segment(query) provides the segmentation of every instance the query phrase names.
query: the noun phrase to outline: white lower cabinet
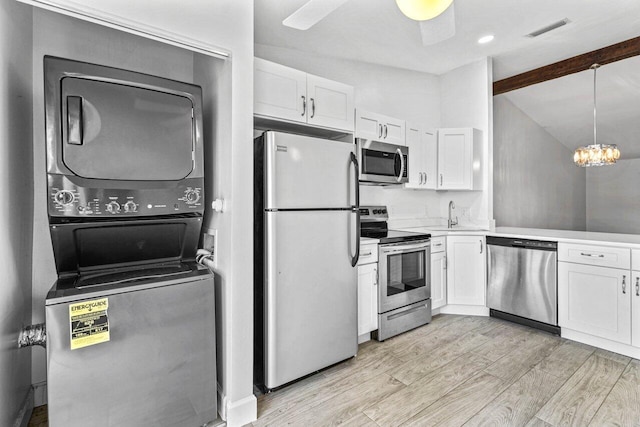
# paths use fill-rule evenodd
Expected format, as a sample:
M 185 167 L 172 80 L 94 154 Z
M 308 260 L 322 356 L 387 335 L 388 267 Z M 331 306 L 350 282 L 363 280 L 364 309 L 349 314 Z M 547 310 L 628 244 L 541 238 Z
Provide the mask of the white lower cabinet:
M 431 266 L 430 279 L 431 289 L 432 309 L 436 309 L 446 305 L 447 304 L 446 273 L 446 254 L 445 247 L 446 238 L 444 236 L 432 238 L 431 247 Z
M 377 242 L 375 243 L 368 243 L 360 245 L 360 257 L 358 265 L 358 308 L 358 331 L 359 341 L 365 341 L 369 338 L 362 336 L 378 329 L 378 262 Z
M 378 299 L 377 288 L 377 263 L 358 266 L 358 336 L 369 333 L 378 328 L 377 303 Z
M 631 304 L 632 334 L 631 342 L 634 347 L 640 348 L 640 271 L 632 271 Z M 635 269 L 635 263 L 634 266 Z
M 631 283 L 630 271 L 613 268 L 563 262 L 558 262 L 558 301 L 559 323 L 561 327 L 626 344 L 631 344 Z
M 485 236 L 471 235 L 463 236 L 457 235 L 455 236 L 447 236 L 446 245 L 446 259 L 447 265 L 446 272 L 447 304 L 466 305 L 485 306 L 486 280 L 486 263 Z

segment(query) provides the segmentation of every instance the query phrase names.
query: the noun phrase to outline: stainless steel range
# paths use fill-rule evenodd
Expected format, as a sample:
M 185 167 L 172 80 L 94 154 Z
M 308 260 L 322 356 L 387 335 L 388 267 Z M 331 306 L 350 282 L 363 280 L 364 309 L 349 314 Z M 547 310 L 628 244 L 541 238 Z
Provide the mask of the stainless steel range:
M 361 237 L 379 238 L 378 293 L 378 329 L 373 335 L 376 340 L 381 341 L 430 322 L 431 318 L 430 251 L 430 234 L 401 231 L 388 229 L 388 215 L 386 206 L 360 207 L 361 225 Z

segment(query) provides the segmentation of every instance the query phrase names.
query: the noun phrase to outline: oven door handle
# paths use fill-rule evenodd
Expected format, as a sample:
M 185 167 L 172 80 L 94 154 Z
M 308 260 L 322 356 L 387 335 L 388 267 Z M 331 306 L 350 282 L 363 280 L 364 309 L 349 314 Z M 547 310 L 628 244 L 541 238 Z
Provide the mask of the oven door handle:
M 410 245 L 402 245 L 402 247 L 397 249 L 393 249 L 389 248 L 389 249 L 382 247 L 380 249 L 383 254 L 389 254 L 405 252 L 411 251 L 417 249 L 427 249 L 430 247 L 430 243 L 425 244 L 421 243 L 422 244 Z
M 356 242 L 355 253 L 351 260 L 352 267 L 356 266 L 359 260 L 360 252 L 360 230 L 361 226 L 360 221 L 359 198 L 359 167 L 357 157 L 352 151 L 350 154 L 350 159 L 354 166 L 354 180 L 355 200 L 355 204 L 352 208 L 352 212 L 356 214 L 356 224 L 355 228 Z

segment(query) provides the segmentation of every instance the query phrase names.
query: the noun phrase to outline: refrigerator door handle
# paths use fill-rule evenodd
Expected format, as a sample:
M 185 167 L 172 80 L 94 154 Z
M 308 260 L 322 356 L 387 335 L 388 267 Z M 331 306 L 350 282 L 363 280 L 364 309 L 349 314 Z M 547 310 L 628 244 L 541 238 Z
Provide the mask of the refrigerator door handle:
M 350 154 L 350 159 L 354 166 L 355 204 L 352 208 L 352 212 L 354 212 L 356 216 L 356 225 L 355 229 L 356 233 L 356 242 L 355 255 L 352 257 L 351 264 L 354 268 L 357 264 L 359 259 L 360 243 L 360 223 L 359 200 L 359 167 L 357 157 L 352 151 Z

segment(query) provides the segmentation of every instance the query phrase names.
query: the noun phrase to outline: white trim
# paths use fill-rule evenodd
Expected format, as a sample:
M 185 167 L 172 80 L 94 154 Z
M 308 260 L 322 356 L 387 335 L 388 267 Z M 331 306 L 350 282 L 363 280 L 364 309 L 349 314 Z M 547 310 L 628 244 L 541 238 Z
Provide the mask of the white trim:
M 34 392 L 33 387 L 30 387 L 28 392 L 21 406 L 20 411 L 16 420 L 15 419 L 14 427 L 27 427 L 29 423 L 33 411 L 34 405 Z
M 46 381 L 42 381 L 37 383 L 31 384 L 34 391 L 34 406 L 36 407 L 48 404 L 47 383 Z
M 362 344 L 363 343 L 371 340 L 371 332 L 364 334 L 358 336 L 358 344 Z
M 561 336 L 564 338 L 579 342 L 613 352 L 637 359 L 640 359 L 640 348 L 624 344 L 598 337 L 561 327 Z
M 257 420 L 257 398 L 252 394 L 237 401 L 231 402 L 227 400 L 226 413 L 226 423 L 227 427 L 240 427 Z
M 449 304 L 439 308 L 439 313 L 446 314 L 468 315 L 479 316 L 489 316 L 489 308 L 485 306 L 458 305 L 453 304 Z
M 226 420 L 226 406 L 227 402 L 225 393 L 224 392 L 220 383 L 217 383 L 217 407 L 218 413 L 221 419 Z
M 99 10 L 80 6 L 75 7 L 69 4 L 74 2 L 67 1 L 37 0 L 16 0 L 26 4 L 101 25 L 171 45 L 207 55 L 225 59 L 229 58 L 230 54 L 229 52 L 216 46 L 212 45 L 155 27 L 143 24 L 136 21 L 127 20 L 120 16 L 109 14 Z M 67 3 L 66 6 L 60 3 Z

